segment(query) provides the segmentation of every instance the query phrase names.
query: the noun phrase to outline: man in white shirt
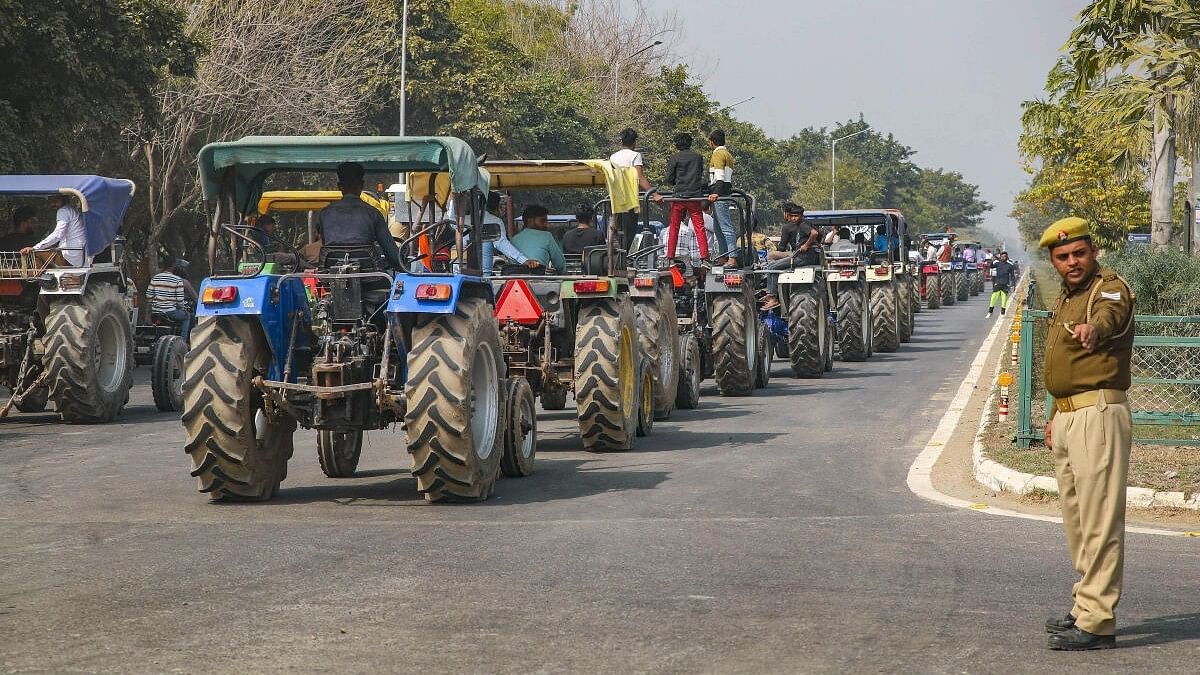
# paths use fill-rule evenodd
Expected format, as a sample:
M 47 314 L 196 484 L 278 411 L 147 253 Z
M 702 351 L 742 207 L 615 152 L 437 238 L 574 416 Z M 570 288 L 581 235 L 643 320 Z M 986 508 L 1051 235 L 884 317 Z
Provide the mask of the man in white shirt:
M 52 208 L 56 208 L 56 226 L 48 236 L 33 246 L 22 249 L 21 253 L 28 254 L 35 251 L 45 251 L 56 247 L 71 266 L 80 267 L 84 266 L 84 255 L 85 235 L 81 212 L 62 195 L 51 195 L 48 200 Z
M 638 134 L 633 128 L 626 128 L 621 133 L 621 149 L 612 154 L 609 161 L 616 167 L 631 167 L 636 169 L 639 186 L 642 191 L 650 190 L 651 186 L 645 174 L 642 154 L 634 149 L 638 139 Z M 618 227 L 618 232 L 622 233 L 624 247 L 631 245 L 638 228 L 638 214 L 634 212 L 615 214 Z

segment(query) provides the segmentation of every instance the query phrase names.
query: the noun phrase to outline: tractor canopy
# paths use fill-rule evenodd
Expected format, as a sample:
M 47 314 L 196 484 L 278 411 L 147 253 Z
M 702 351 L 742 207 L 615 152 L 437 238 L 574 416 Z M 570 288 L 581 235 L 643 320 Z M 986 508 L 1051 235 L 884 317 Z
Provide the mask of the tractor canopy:
M 95 256 L 109 246 L 120 232 L 124 217 L 134 194 L 135 186 L 131 180 L 110 178 L 91 175 L 0 175 L 0 195 L 17 196 L 46 196 L 59 194 L 74 196 L 79 200 L 85 232 L 85 256 Z
M 282 190 L 264 192 L 259 200 L 258 213 L 263 216 L 269 213 L 319 211 L 333 202 L 342 199 L 342 192 L 334 190 Z M 379 210 L 386 218 L 388 214 L 388 206 L 386 201 L 364 191 L 360 196 L 363 201 Z
M 475 153 L 464 141 L 451 137 L 325 136 L 249 136 L 236 141 L 212 143 L 201 149 L 198 160 L 204 193 L 207 199 L 216 199 L 224 189 L 232 191 L 237 207 L 244 213 L 251 212 L 262 196 L 264 180 L 273 173 L 302 171 L 331 172 L 342 162 L 358 162 L 369 172 L 446 172 L 452 192 L 459 193 L 476 189 L 487 192 L 488 180 L 480 171 Z
M 612 213 L 623 213 L 640 209 L 638 180 L 636 170 L 631 167 L 619 167 L 606 160 L 515 160 L 485 162 L 484 167 L 490 174 L 492 189 L 504 190 L 519 189 L 556 189 L 602 187 L 606 189 L 612 204 Z

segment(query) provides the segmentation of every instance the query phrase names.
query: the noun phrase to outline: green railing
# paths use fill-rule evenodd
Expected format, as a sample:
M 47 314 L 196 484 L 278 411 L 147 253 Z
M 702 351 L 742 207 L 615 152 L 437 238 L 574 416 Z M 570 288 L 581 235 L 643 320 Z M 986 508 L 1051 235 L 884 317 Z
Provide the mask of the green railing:
M 1131 365 L 1132 385 L 1129 391 L 1129 400 L 1134 422 L 1134 440 L 1141 443 L 1184 446 L 1200 446 L 1200 317 L 1137 315 L 1135 319 L 1135 338 Z M 1053 398 L 1043 389 L 1043 364 L 1045 338 L 1050 322 L 1050 311 L 1024 309 L 1021 317 L 1018 372 L 1017 430 L 1016 443 L 1023 448 L 1043 439 L 1047 411 L 1053 410 Z

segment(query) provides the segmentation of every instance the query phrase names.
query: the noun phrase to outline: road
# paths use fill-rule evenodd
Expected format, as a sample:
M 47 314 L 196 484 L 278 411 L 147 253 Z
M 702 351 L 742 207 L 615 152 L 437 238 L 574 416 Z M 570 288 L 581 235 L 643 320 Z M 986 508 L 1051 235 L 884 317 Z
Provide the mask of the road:
M 1072 574 L 1059 525 L 985 516 L 922 501 L 905 488 L 905 472 L 941 416 L 986 331 L 982 299 L 919 315 L 915 342 L 861 364 L 838 364 L 833 376 L 815 382 L 788 379 L 781 364 L 769 389 L 754 398 L 722 399 L 708 385 L 700 410 L 679 412 L 632 453 L 595 455 L 579 452 L 571 413 L 543 413 L 537 474 L 500 482 L 495 500 L 475 505 L 426 505 L 415 491 L 400 433 L 374 433 L 365 449 L 361 478 L 329 480 L 318 471 L 312 433 L 302 433 L 279 500 L 257 505 L 212 505 L 194 489 L 177 419 L 154 411 L 145 385 L 120 423 L 96 427 L 59 426 L 48 416 L 18 415 L 0 424 L 0 666 L 4 671 L 247 672 L 284 670 L 358 672 L 834 672 L 1011 673 L 1053 669 L 1195 673 L 1200 653 L 1200 552 L 1196 540 L 1130 535 L 1118 651 L 1077 654 L 1046 652 L 1042 620 L 1066 612 Z

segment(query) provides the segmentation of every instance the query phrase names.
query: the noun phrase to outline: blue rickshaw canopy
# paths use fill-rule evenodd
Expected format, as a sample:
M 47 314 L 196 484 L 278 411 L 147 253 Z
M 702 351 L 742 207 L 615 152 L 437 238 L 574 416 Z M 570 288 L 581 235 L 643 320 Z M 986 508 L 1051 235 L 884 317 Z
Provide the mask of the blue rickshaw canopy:
M 74 196 L 79 200 L 85 232 L 85 256 L 95 256 L 109 246 L 120 232 L 124 218 L 135 191 L 134 183 L 127 179 L 120 179 L 91 175 L 0 175 L 0 195 L 17 196 L 44 196 L 60 194 Z

